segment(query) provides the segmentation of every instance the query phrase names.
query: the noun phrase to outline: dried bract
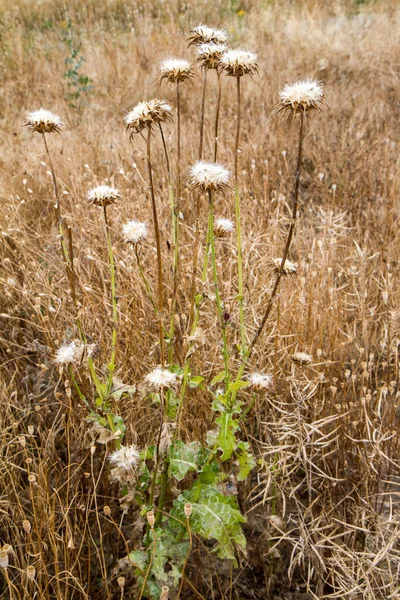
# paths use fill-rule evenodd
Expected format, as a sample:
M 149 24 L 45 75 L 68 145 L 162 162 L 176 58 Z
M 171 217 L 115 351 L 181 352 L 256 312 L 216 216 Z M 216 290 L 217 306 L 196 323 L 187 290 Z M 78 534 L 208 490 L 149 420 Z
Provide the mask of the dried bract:
M 322 104 L 326 104 L 323 89 L 320 83 L 311 79 L 307 79 L 296 83 L 286 85 L 280 93 L 280 100 L 277 106 L 280 107 L 278 112 L 285 111 L 291 111 L 294 115 L 298 112 L 307 112 L 308 110 L 315 109 L 321 112 L 320 108 Z
M 90 190 L 87 194 L 87 199 L 90 205 L 104 206 L 110 205 L 114 203 L 121 198 L 121 194 L 117 188 L 105 185 L 101 185 L 94 188 Z
M 190 172 L 191 178 L 191 184 L 194 189 L 198 189 L 203 192 L 220 190 L 225 191 L 229 188 L 228 184 L 230 176 L 230 171 L 220 164 L 201 161 L 197 161 L 191 168 Z
M 227 33 L 223 30 L 219 29 L 215 29 L 205 25 L 200 24 L 190 31 L 191 34 L 187 41 L 189 42 L 189 45 L 197 45 L 206 44 L 211 42 L 215 43 L 224 44 L 227 42 Z
M 156 125 L 164 123 L 173 119 L 172 108 L 168 102 L 156 98 L 151 100 L 138 103 L 131 111 L 127 113 L 124 119 L 127 128 L 130 132 L 131 136 L 136 133 L 140 133 L 145 129 L 149 131 Z
M 42 134 L 55 132 L 60 134 L 60 129 L 63 123 L 60 117 L 56 114 L 51 111 L 41 108 L 40 110 L 28 112 L 25 116 L 24 126 L 28 128 L 31 131 L 37 132 Z
M 160 80 L 166 79 L 168 81 L 172 83 L 181 82 L 193 78 L 193 73 L 192 68 L 190 62 L 184 59 L 169 58 L 163 61 L 160 67 Z
M 228 50 L 220 57 L 219 71 L 223 71 L 229 76 L 240 77 L 244 75 L 252 75 L 258 72 L 257 56 L 255 53 L 238 49 L 236 50 Z

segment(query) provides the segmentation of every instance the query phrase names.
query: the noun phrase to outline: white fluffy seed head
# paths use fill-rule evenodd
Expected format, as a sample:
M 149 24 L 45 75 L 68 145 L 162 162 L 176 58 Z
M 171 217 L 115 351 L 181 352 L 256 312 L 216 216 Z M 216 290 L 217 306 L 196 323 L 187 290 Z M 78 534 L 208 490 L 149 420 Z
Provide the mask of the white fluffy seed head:
M 164 369 L 159 366 L 145 376 L 145 382 L 151 387 L 157 390 L 165 387 L 168 388 L 175 388 L 178 382 L 177 375 L 169 371 L 168 369 Z
M 297 272 L 298 268 L 298 264 L 288 259 L 286 259 L 283 267 L 282 272 L 285 275 L 293 275 Z M 272 267 L 275 272 L 279 272 L 281 267 L 282 259 L 283 258 L 272 258 L 271 261 Z
M 146 223 L 135 220 L 131 220 L 123 225 L 123 230 L 124 242 L 129 243 L 136 244 L 146 239 L 148 232 L 148 226 Z
M 302 365 L 309 364 L 312 362 L 312 357 L 311 355 L 301 351 L 298 351 L 293 354 L 291 358 L 295 362 Z
M 93 204 L 99 206 L 107 206 L 114 203 L 121 198 L 121 194 L 117 188 L 105 185 L 101 185 L 91 189 L 87 194 L 87 199 L 89 204 Z
M 31 131 L 42 133 L 49 133 L 53 132 L 60 133 L 60 129 L 63 124 L 61 118 L 56 114 L 51 111 L 42 108 L 35 111 L 26 112 L 24 125 Z
M 191 31 L 191 35 L 188 39 L 190 45 L 197 45 L 204 44 L 212 42 L 221 44 L 225 44 L 227 41 L 227 33 L 223 30 L 219 29 L 215 29 L 205 25 L 200 24 Z
M 224 218 L 218 218 L 214 224 L 214 233 L 215 237 L 222 239 L 227 237 L 234 229 L 234 224 L 230 219 Z
M 289 84 L 284 87 L 280 93 L 280 110 L 289 110 L 295 112 L 305 112 L 311 109 L 315 109 L 320 110 L 320 106 L 325 103 L 323 88 L 319 82 L 309 78 L 292 84 Z
M 270 389 L 273 385 L 273 379 L 272 375 L 258 372 L 249 374 L 248 379 L 252 387 L 257 390 L 261 390 Z
M 188 79 L 192 78 L 193 74 L 192 68 L 190 62 L 185 59 L 168 58 L 161 63 L 160 70 L 160 80 L 166 79 L 168 81 L 173 83 L 178 82 L 182 82 Z
M 130 471 L 134 469 L 139 463 L 140 455 L 138 449 L 133 445 L 128 446 L 122 446 L 109 455 L 109 460 L 111 464 L 117 468 L 121 469 L 125 471 Z
M 77 343 L 78 342 L 73 341 L 58 348 L 55 354 L 54 361 L 57 364 L 61 366 L 71 364 L 75 362 L 80 359 L 82 352 L 82 345 Z
M 211 163 L 203 161 L 198 161 L 190 168 L 191 182 L 193 187 L 205 192 L 208 191 L 227 190 L 230 177 L 230 171 L 218 163 Z
M 156 98 L 149 101 L 140 102 L 129 112 L 125 115 L 124 119 L 127 129 L 130 130 L 131 134 L 138 133 L 145 129 L 150 130 L 156 125 L 172 120 L 172 108 L 170 104 L 164 100 L 160 100 Z
M 234 50 L 228 50 L 224 53 L 222 55 L 220 59 L 219 70 L 225 72 L 229 76 L 240 77 L 247 74 L 251 75 L 258 72 L 257 56 L 255 53 L 239 49 Z
M 220 44 L 211 42 L 199 45 L 197 49 L 198 55 L 197 63 L 199 63 L 203 69 L 217 69 L 219 66 L 221 57 L 227 50 L 227 46 L 224 44 Z

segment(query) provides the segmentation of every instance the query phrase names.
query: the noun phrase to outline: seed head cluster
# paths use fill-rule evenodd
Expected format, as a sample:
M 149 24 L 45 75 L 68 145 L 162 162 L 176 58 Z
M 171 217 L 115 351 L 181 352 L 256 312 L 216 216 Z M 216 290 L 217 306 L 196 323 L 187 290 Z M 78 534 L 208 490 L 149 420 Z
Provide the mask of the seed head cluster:
M 320 112 L 321 105 L 326 104 L 323 89 L 320 83 L 311 79 L 304 79 L 293 84 L 289 84 L 284 87 L 280 93 L 280 100 L 278 105 L 280 108 L 278 112 L 285 111 L 292 111 L 293 113 L 302 112 L 304 113 L 312 109 L 316 109 Z
M 311 355 L 301 351 L 299 351 L 294 353 L 291 357 L 292 361 L 293 361 L 298 364 L 303 365 L 309 364 L 312 363 L 312 357 Z
M 203 161 L 197 161 L 192 167 L 190 171 L 192 187 L 201 191 L 205 192 L 218 190 L 223 191 L 227 191 L 230 177 L 230 171 L 221 165 L 216 163 L 211 163 Z
M 109 459 L 110 463 L 117 468 L 126 471 L 131 471 L 137 466 L 139 462 L 140 456 L 138 449 L 133 445 L 128 446 L 122 446 L 110 454 Z
M 162 367 L 157 367 L 152 371 L 145 376 L 145 381 L 148 385 L 154 389 L 159 390 L 163 388 L 174 388 L 178 384 L 178 380 L 177 375 L 166 369 L 160 368 Z
M 87 199 L 90 205 L 105 206 L 111 205 L 121 198 L 121 194 L 117 188 L 105 185 L 101 185 L 91 189 L 87 194 Z
M 253 373 L 249 374 L 248 379 L 250 383 L 251 387 L 252 387 L 256 390 L 260 391 L 264 390 L 269 389 L 273 386 L 273 379 L 272 375 L 258 372 Z
M 172 108 L 165 100 L 153 99 L 149 101 L 138 103 L 131 111 L 127 113 L 124 119 L 127 128 L 130 132 L 130 134 L 140 133 L 144 130 L 151 130 L 156 125 L 164 123 L 173 119 Z
M 123 236 L 126 243 L 136 244 L 140 242 L 145 240 L 148 234 L 148 226 L 146 223 L 135 220 L 131 220 L 123 225 Z
M 257 55 L 252 52 L 239 49 L 235 49 L 233 50 L 228 50 L 222 54 L 220 61 L 219 68 L 220 71 L 224 71 L 228 76 L 239 77 L 246 75 L 252 75 L 258 72 Z
M 160 70 L 160 79 L 161 81 L 165 79 L 172 83 L 182 82 L 186 80 L 191 79 L 193 76 L 192 66 L 191 66 L 190 62 L 185 59 L 168 58 L 161 63 Z
M 284 264 L 283 266 L 282 273 L 285 275 L 293 275 L 297 273 L 298 268 L 298 264 L 288 259 L 286 259 Z M 277 272 L 278 273 L 280 271 L 282 262 L 282 258 L 272 258 L 271 261 L 273 271 Z
M 219 29 L 215 29 L 205 25 L 200 24 L 193 29 L 189 38 L 188 37 L 189 45 L 197 45 L 206 44 L 211 42 L 221 44 L 225 44 L 227 41 L 227 33 L 223 30 Z
M 79 360 L 82 354 L 83 345 L 80 342 L 74 341 L 63 345 L 58 348 L 55 354 L 54 361 L 57 364 L 61 366 L 75 363 Z
M 225 218 L 219 218 L 215 221 L 213 230 L 215 237 L 221 239 L 227 238 L 229 234 L 234 230 L 234 226 L 233 222 L 229 219 Z
M 227 46 L 224 44 L 219 44 L 212 42 L 199 45 L 197 49 L 198 57 L 196 62 L 200 65 L 202 69 L 218 69 L 220 62 L 221 57 L 227 50 Z
M 24 125 L 26 127 L 31 131 L 37 132 L 42 134 L 55 132 L 60 134 L 60 129 L 63 123 L 59 116 L 51 111 L 42 108 L 38 110 L 26 113 Z

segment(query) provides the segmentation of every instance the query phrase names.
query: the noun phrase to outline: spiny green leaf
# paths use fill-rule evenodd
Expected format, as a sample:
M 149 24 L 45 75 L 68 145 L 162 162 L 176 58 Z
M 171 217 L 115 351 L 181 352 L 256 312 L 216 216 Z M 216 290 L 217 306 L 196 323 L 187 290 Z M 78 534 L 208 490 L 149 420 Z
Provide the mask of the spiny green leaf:
M 186 444 L 181 440 L 177 440 L 172 445 L 170 449 L 170 472 L 172 476 L 180 482 L 190 470 L 198 470 L 199 464 L 199 455 L 201 447 L 197 442 L 193 442 Z
M 225 376 L 225 372 L 223 371 L 222 371 L 213 378 L 210 384 L 212 386 L 223 381 L 224 381 Z
M 219 417 L 216 420 L 217 425 L 219 425 L 219 431 L 217 439 L 218 447 L 222 452 L 221 461 L 228 460 L 231 456 L 237 445 L 235 434 L 239 427 L 238 421 L 233 419 L 232 413 L 225 412 Z
M 256 466 L 256 462 L 254 456 L 249 450 L 249 442 L 240 441 L 237 446 L 238 452 L 238 459 L 240 470 L 236 480 L 240 481 L 244 481 L 247 477 L 251 470 Z

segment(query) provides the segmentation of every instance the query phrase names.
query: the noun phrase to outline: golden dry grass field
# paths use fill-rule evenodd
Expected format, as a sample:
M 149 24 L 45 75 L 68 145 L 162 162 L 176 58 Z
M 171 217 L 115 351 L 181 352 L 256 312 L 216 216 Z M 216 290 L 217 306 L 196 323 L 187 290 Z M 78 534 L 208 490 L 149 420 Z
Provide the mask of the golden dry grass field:
M 0 37 L 0 598 L 13 600 L 208 599 L 214 600 L 343 598 L 368 600 L 400 598 L 399 442 L 400 256 L 399 207 L 400 7 L 397 1 L 240 0 L 67 1 L 1 0 Z M 235 78 L 225 70 L 199 68 L 197 47 L 186 41 L 199 23 L 226 30 L 229 46 L 256 52 L 258 71 Z M 217 161 L 231 171 L 227 189 L 200 190 L 189 171 L 198 158 L 214 163 L 215 125 L 219 82 L 221 86 Z M 316 110 L 278 112 L 282 87 L 309 78 L 321 83 L 325 97 Z M 163 125 L 144 123 L 140 133 L 127 132 L 124 118 L 139 102 L 163 98 L 173 107 Z M 60 133 L 40 133 L 23 126 L 27 111 L 49 109 L 61 117 Z M 160 78 L 160 63 L 173 56 L 192 63 L 191 78 L 177 84 Z M 87 201 L 88 190 L 102 185 L 118 188 L 120 197 L 105 209 Z M 148 224 L 147 237 L 135 245 L 125 242 L 122 226 L 133 219 Z M 234 229 L 219 237 L 213 218 L 231 219 Z M 204 72 L 206 76 L 203 148 L 199 150 Z M 303 128 L 298 198 L 296 180 L 300 124 Z M 293 274 L 281 263 L 286 245 Z M 240 80 L 240 121 L 236 97 Z

